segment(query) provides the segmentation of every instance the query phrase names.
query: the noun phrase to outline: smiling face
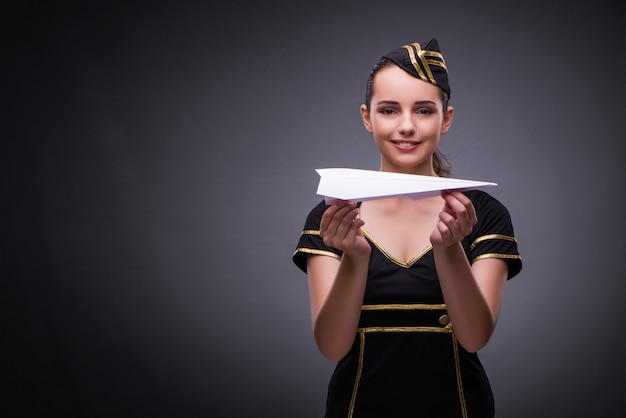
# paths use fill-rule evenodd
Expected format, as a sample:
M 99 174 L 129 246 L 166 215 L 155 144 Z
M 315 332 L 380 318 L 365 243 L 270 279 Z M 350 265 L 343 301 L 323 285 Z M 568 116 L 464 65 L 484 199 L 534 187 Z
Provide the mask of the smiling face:
M 375 74 L 372 86 L 372 94 L 369 108 L 365 105 L 361 105 L 361 113 L 366 130 L 373 134 L 375 142 L 381 154 L 381 171 L 387 171 L 426 175 L 436 175 L 433 166 L 433 154 L 437 148 L 440 136 L 448 131 L 452 121 L 453 109 L 449 106 L 444 113 L 442 91 L 436 86 L 414 77 L 395 65 L 387 65 Z

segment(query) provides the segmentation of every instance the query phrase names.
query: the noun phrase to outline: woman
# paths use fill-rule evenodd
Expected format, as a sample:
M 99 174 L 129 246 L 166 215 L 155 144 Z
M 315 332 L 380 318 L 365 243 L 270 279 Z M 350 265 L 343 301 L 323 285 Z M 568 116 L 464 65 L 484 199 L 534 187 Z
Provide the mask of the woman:
M 342 200 L 328 206 L 322 200 L 308 215 L 293 260 L 308 276 L 314 337 L 321 353 L 330 360 L 338 363 L 329 385 L 326 417 L 494 417 L 494 404 L 489 382 L 476 353 L 487 344 L 495 328 L 501 307 L 506 281 L 518 274 L 522 266 L 509 214 L 502 204 L 484 191 L 443 191 L 440 196 L 416 200 L 401 197 L 366 201 L 356 205 Z M 390 51 L 373 69 L 367 82 L 366 99 L 360 110 L 365 129 L 372 134 L 380 153 L 380 171 L 447 177 L 450 173 L 437 149 L 440 137 L 450 129 L 454 111 L 448 104 L 450 94 L 447 69 L 437 41 L 434 37 L 426 44 L 415 43 Z

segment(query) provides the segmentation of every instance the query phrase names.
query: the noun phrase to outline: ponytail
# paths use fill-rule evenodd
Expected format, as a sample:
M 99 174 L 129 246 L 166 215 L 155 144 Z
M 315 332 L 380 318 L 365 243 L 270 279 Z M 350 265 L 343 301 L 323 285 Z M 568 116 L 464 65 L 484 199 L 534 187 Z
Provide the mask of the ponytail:
M 436 150 L 433 155 L 433 168 L 436 174 L 441 177 L 450 177 L 451 171 L 449 162 L 442 153 L 438 150 Z

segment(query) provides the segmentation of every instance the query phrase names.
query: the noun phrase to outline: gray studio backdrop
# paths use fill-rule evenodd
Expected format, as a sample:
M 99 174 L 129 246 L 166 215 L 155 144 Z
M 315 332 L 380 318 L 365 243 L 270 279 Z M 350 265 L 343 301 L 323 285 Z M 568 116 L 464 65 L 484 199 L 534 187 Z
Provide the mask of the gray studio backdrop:
M 318 202 L 316 167 L 378 168 L 378 152 L 362 127 L 358 110 L 369 70 L 380 55 L 403 44 L 438 37 L 449 68 L 455 117 L 452 131 L 442 139 L 442 150 L 452 162 L 454 177 L 498 182 L 490 191 L 510 209 L 524 262 L 523 273 L 509 282 L 499 325 L 489 345 L 480 354 L 493 385 L 499 417 L 618 417 L 626 338 L 619 326 L 624 314 L 625 269 L 623 260 L 624 86 L 623 25 L 615 2 L 598 1 L 584 6 L 571 2 L 474 3 L 470 2 L 233 2 L 218 6 L 89 6 L 78 3 L 13 5 L 5 17 L 9 43 L 3 78 L 2 154 L 7 207 L 2 300 L 7 353 L 4 376 L 12 388 L 4 408 L 17 407 L 11 416 L 118 417 L 129 416 L 322 417 L 327 383 L 334 365 L 319 355 L 311 334 L 306 277 L 290 261 L 308 209 Z

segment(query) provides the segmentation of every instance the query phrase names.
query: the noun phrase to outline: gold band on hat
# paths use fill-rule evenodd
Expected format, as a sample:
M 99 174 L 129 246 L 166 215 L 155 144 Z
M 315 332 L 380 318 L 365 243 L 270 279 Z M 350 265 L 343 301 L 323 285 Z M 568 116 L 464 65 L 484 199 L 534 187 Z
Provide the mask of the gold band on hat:
M 439 52 L 427 50 L 422 50 L 419 43 L 416 42 L 409 45 L 404 45 L 403 48 L 407 49 L 411 62 L 421 79 L 437 86 L 437 83 L 430 69 L 430 65 L 433 65 L 441 67 L 447 72 L 447 68 L 442 54 Z

